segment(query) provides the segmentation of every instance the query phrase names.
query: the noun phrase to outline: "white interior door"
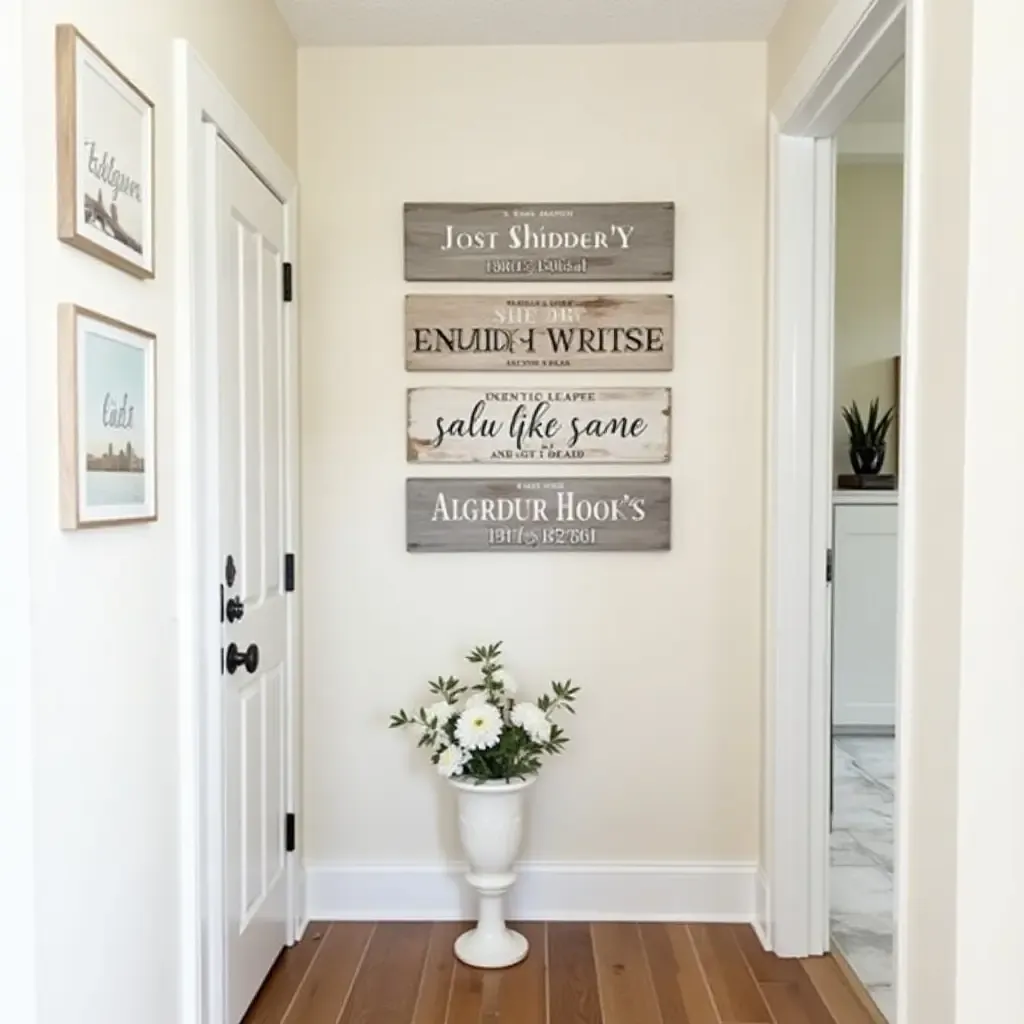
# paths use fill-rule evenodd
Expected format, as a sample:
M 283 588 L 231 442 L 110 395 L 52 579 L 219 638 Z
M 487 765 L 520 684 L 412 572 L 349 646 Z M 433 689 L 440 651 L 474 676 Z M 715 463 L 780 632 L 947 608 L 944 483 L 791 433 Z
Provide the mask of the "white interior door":
M 240 1021 L 288 938 L 286 853 L 288 678 L 288 620 L 284 572 L 286 524 L 285 349 L 283 278 L 285 212 L 282 204 L 227 145 L 217 141 L 217 205 L 220 441 L 220 530 L 224 591 L 222 626 L 223 761 L 225 806 L 224 863 L 225 985 L 229 1024 Z

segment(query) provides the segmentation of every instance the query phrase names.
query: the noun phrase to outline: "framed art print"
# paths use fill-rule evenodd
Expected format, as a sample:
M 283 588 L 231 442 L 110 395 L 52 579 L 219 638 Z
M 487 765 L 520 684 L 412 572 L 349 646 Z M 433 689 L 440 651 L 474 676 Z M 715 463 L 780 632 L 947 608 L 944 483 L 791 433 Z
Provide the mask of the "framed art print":
M 72 25 L 59 25 L 56 29 L 58 161 L 58 238 L 139 278 L 154 277 L 153 222 L 154 108 L 150 100 L 110 63 Z
M 156 520 L 156 414 L 155 335 L 75 305 L 65 304 L 59 309 L 60 510 L 62 529 L 73 529 Z

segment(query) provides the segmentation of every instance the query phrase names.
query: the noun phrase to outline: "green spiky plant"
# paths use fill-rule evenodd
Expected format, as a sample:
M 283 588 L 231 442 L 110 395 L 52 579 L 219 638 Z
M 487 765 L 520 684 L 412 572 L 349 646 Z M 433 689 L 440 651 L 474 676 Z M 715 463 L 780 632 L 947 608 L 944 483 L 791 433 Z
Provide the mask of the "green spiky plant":
M 888 433 L 892 424 L 896 409 L 892 407 L 879 416 L 879 399 L 876 397 L 870 402 L 866 423 L 856 401 L 851 402 L 850 406 L 843 406 L 841 412 L 848 432 L 851 463 L 856 473 L 878 473 L 882 467 L 886 450 Z

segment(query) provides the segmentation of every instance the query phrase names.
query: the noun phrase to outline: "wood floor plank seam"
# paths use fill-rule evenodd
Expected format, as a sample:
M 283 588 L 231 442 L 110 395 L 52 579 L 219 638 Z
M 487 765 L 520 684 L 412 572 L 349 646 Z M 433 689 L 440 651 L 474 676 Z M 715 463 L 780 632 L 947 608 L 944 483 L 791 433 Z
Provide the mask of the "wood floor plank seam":
M 451 1015 L 452 1001 L 452 997 L 454 989 L 456 974 L 454 963 L 453 968 L 450 973 L 448 988 L 448 994 L 445 1006 L 444 1024 L 449 1024 Z
M 335 1022 L 335 1024 L 340 1024 L 364 962 L 372 941 L 378 929 L 378 924 L 374 923 L 367 936 L 355 970 L 354 970 L 345 995 L 338 1012 Z
M 416 998 L 414 1002 L 411 1017 L 414 1022 L 416 1019 L 423 993 L 426 981 L 427 969 L 431 945 L 437 930 L 437 924 L 433 924 L 431 929 L 431 933 L 428 939 L 427 954 L 424 960 L 417 989 Z
M 640 947 L 647 972 L 648 981 L 651 989 L 655 996 L 655 1003 L 661 1024 L 666 1024 L 664 1017 L 664 1012 L 660 1000 L 657 996 L 657 989 L 655 984 L 654 973 L 651 964 L 648 949 L 639 925 L 635 925 L 638 934 Z
M 551 995 L 550 972 L 550 955 L 549 924 L 545 921 L 543 924 L 544 948 L 544 979 L 545 997 L 544 1001 L 545 1013 L 545 1019 L 543 1024 L 551 1024 Z
M 588 923 L 587 928 L 587 935 L 589 940 L 591 959 L 593 964 L 598 1008 L 602 1024 L 607 1020 L 604 997 L 602 993 L 600 981 L 600 973 L 598 969 L 598 964 L 593 932 L 593 923 Z
M 688 924 L 684 926 L 685 932 L 692 948 L 695 959 L 709 997 L 710 1002 L 714 1010 L 720 1024 L 722 1024 L 723 1020 L 722 1012 L 719 1006 L 709 979 L 706 968 L 702 961 L 699 949 L 695 940 L 691 926 Z
M 740 962 L 745 966 L 746 970 L 749 975 L 754 986 L 760 994 L 763 1001 L 770 1020 L 769 1024 L 785 1024 L 787 1023 L 778 1021 L 776 1017 L 762 985 L 759 981 L 742 947 L 734 935 L 730 930 L 729 937 L 736 949 Z
M 283 1024 L 287 1021 L 288 1017 L 324 947 L 326 939 L 332 928 L 332 924 L 328 921 L 318 941 L 318 945 L 292 996 L 285 1009 L 281 1019 Z M 311 923 L 308 927 L 312 927 Z

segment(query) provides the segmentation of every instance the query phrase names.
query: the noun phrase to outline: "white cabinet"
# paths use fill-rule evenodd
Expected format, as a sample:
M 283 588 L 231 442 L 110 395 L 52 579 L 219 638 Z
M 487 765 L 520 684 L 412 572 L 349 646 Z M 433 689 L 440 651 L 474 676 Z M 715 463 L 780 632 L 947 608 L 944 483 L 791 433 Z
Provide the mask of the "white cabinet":
M 895 724 L 897 566 L 897 534 L 898 508 L 894 492 L 878 494 L 837 494 L 834 501 L 832 615 L 832 684 L 833 726 L 840 731 L 891 729 Z

